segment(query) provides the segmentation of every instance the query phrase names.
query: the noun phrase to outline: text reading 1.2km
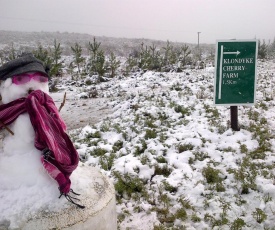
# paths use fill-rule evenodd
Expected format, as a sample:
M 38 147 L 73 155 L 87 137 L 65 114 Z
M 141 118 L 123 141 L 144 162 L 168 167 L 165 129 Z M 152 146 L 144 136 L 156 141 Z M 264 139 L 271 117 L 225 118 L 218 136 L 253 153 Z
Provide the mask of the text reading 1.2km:
M 218 41 L 216 47 L 216 63 L 215 86 L 215 96 L 214 100 L 216 105 L 229 105 L 252 104 L 254 103 L 255 87 L 257 42 L 256 40 L 245 40 L 247 41 L 239 40 L 228 40 L 226 41 Z
M 237 83 L 236 79 L 235 81 L 233 80 L 223 80 L 223 84 L 226 85 L 236 85 Z

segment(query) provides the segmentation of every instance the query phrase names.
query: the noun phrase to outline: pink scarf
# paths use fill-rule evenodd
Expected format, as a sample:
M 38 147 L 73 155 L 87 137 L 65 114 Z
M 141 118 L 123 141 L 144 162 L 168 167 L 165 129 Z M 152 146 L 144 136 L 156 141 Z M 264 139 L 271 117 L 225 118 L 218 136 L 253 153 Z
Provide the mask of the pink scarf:
M 59 113 L 51 97 L 45 93 L 39 90 L 31 92 L 26 98 L 21 98 L 6 104 L 0 105 L 0 121 L 7 125 L 11 124 L 19 115 L 26 112 L 29 114 L 31 122 L 35 132 L 35 147 L 39 150 L 43 151 L 41 158 L 42 163 L 49 175 L 55 179 L 58 183 L 61 194 L 68 194 L 70 191 L 71 182 L 69 178 L 71 174 L 76 168 L 78 166 L 79 156 L 70 139 L 66 132 L 66 125 L 59 115 Z M 4 127 L 1 124 L 0 128 Z

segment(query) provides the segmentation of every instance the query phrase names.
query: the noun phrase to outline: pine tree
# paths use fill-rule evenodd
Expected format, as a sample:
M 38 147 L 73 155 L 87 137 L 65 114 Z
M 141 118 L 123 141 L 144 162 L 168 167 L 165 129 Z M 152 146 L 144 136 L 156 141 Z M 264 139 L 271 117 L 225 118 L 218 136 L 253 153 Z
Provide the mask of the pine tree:
M 165 69 L 165 71 L 169 71 L 173 67 L 172 65 L 176 64 L 178 60 L 177 53 L 174 49 L 174 48 L 170 42 L 168 41 L 167 40 L 166 47 L 163 47 L 164 51 L 164 56 L 162 61 L 162 65 Z
M 275 38 L 274 38 L 272 43 L 270 43 L 270 45 L 268 47 L 268 52 L 269 56 L 274 58 L 275 56 Z
M 100 48 L 101 43 L 96 41 L 96 40 L 94 37 L 93 43 L 89 42 L 88 47 L 90 54 L 89 63 L 88 61 L 87 69 L 90 74 L 98 74 L 99 76 L 103 76 L 106 71 L 105 64 L 105 57 L 104 53 Z
M 164 51 L 165 51 L 163 60 L 163 64 L 166 66 L 167 65 L 173 64 L 170 62 L 170 58 L 171 54 L 173 48 L 169 41 L 167 41 L 166 46 L 167 47 L 163 47 Z
M 15 49 L 13 44 L 12 42 L 11 46 L 8 58 L 9 60 L 13 60 L 13 59 L 17 58 L 16 50 Z
M 135 66 L 137 66 L 137 58 L 133 55 L 129 55 L 126 61 L 125 75 L 128 76 L 129 72 L 132 71 Z
M 74 63 L 76 68 L 77 66 L 77 74 L 78 78 L 80 76 L 82 72 L 81 69 L 81 65 L 85 60 L 84 56 L 83 58 L 82 55 L 82 47 L 77 43 L 76 42 L 74 47 L 71 47 L 72 53 L 73 51 L 73 57 L 74 59 L 72 63 L 73 65 Z
M 115 72 L 116 72 L 121 63 L 119 60 L 117 60 L 113 52 L 111 52 L 111 54 L 109 62 L 110 62 L 109 65 L 109 66 L 111 70 L 111 77 L 114 77 L 115 76 Z
M 151 64 L 151 62 L 150 51 L 146 45 L 144 48 L 144 43 L 141 44 L 141 49 L 139 63 L 138 67 L 142 69 L 149 69 L 149 68 Z
M 1 49 L 0 51 L 0 64 L 3 65 L 4 63 L 4 53 Z
M 60 46 L 60 43 L 57 43 L 56 38 L 54 41 L 54 47 L 51 53 L 52 66 L 50 71 L 50 75 L 53 76 L 53 75 L 58 76 L 62 76 L 62 69 L 64 61 L 61 60 L 62 50 Z
M 267 46 L 266 44 L 264 39 L 262 45 L 260 40 L 258 40 L 258 58 L 261 59 L 265 59 L 267 56 Z
M 184 67 L 186 65 L 187 57 L 191 54 L 191 50 L 189 50 L 189 46 L 187 46 L 186 44 L 182 46 L 181 49 L 181 54 L 182 58 L 181 61 L 181 65 Z
M 154 44 L 148 48 L 150 48 L 150 64 L 149 69 L 152 70 L 156 70 L 160 68 L 159 53 L 156 49 L 156 47 Z
M 88 45 L 88 49 L 90 52 L 91 60 L 95 60 L 98 52 L 99 50 L 99 48 L 101 44 L 102 43 L 98 42 L 100 43 L 96 42 L 96 40 L 94 36 L 93 43 L 90 43 L 90 41 Z
M 47 49 L 44 49 L 42 45 L 40 43 L 35 51 L 34 49 L 33 52 L 32 52 L 35 57 L 45 63 L 49 58 L 49 53 Z
M 50 57 L 49 52 L 47 49 L 43 48 L 44 47 L 40 44 L 39 43 L 37 49 L 32 51 L 33 55 L 38 59 L 42 61 L 45 67 L 50 70 L 52 66 L 52 62 Z
M 106 71 L 105 64 L 105 56 L 103 51 L 101 50 L 97 53 L 96 58 L 96 60 L 94 64 L 96 72 L 97 72 L 99 76 L 103 76 Z

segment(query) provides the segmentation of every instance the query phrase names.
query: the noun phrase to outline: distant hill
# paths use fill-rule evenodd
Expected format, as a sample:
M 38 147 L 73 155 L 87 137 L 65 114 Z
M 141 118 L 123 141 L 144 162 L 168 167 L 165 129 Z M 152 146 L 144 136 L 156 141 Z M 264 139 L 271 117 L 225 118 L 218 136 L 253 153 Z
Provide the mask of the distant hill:
M 60 43 L 63 48 L 63 55 L 70 55 L 71 53 L 70 47 L 77 43 L 82 47 L 85 48 L 90 41 L 92 43 L 94 38 L 96 38 L 96 41 L 101 43 L 101 47 L 107 54 L 113 51 L 116 55 L 123 56 L 128 56 L 132 51 L 140 49 L 142 42 L 146 46 L 152 46 L 153 44 L 159 49 L 166 46 L 167 41 L 144 39 L 115 38 L 111 37 L 95 36 L 87 34 L 73 33 L 63 32 L 65 33 L 55 32 L 29 32 L 7 31 L 0 30 L 0 49 L 4 47 L 13 45 L 15 49 L 23 48 L 35 48 L 40 44 L 46 47 L 53 46 L 55 38 L 59 44 Z M 215 47 L 212 45 L 200 44 L 201 49 L 206 49 Z M 187 43 L 180 43 L 170 42 L 175 47 L 179 47 Z M 187 44 L 191 50 L 196 48 L 198 44 Z M 83 53 L 85 56 L 86 49 L 83 49 Z

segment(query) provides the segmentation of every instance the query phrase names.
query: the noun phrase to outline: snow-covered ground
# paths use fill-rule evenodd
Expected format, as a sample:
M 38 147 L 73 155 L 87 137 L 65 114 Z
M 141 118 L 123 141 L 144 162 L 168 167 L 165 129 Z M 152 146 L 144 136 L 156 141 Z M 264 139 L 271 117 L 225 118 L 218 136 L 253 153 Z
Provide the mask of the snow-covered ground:
M 214 67 L 209 67 L 202 70 L 186 70 L 181 73 L 136 72 L 125 78 L 115 78 L 107 82 L 88 86 L 84 84 L 72 85 L 64 78 L 59 84 L 59 92 L 51 94 L 59 108 L 65 91 L 67 95 L 67 100 L 61 114 L 69 128 L 69 133 L 84 163 L 98 168 L 112 179 L 117 193 L 117 208 L 119 229 L 143 230 L 182 229 L 275 229 L 275 136 L 274 81 L 275 61 L 258 62 L 258 86 L 255 106 L 238 106 L 240 131 L 233 131 L 230 127 L 230 112 L 229 107 L 213 105 Z M 98 98 L 82 99 L 94 86 L 98 93 Z
M 225 106 L 214 107 L 213 100 L 214 67 L 201 70 L 187 70 L 182 73 L 158 73 L 154 72 L 136 73 L 122 79 L 114 79 L 96 86 L 100 97 L 105 97 L 106 106 L 114 111 L 98 123 L 69 131 L 84 163 L 98 167 L 113 180 L 117 193 L 117 208 L 119 229 L 275 229 L 275 223 L 275 153 L 275 136 L 274 81 L 275 61 L 258 62 L 258 76 L 256 101 L 255 106 L 238 106 L 240 131 L 233 131 L 230 127 L 230 108 Z M 90 86 L 72 88 L 76 99 L 80 104 L 82 99 L 78 99 Z

